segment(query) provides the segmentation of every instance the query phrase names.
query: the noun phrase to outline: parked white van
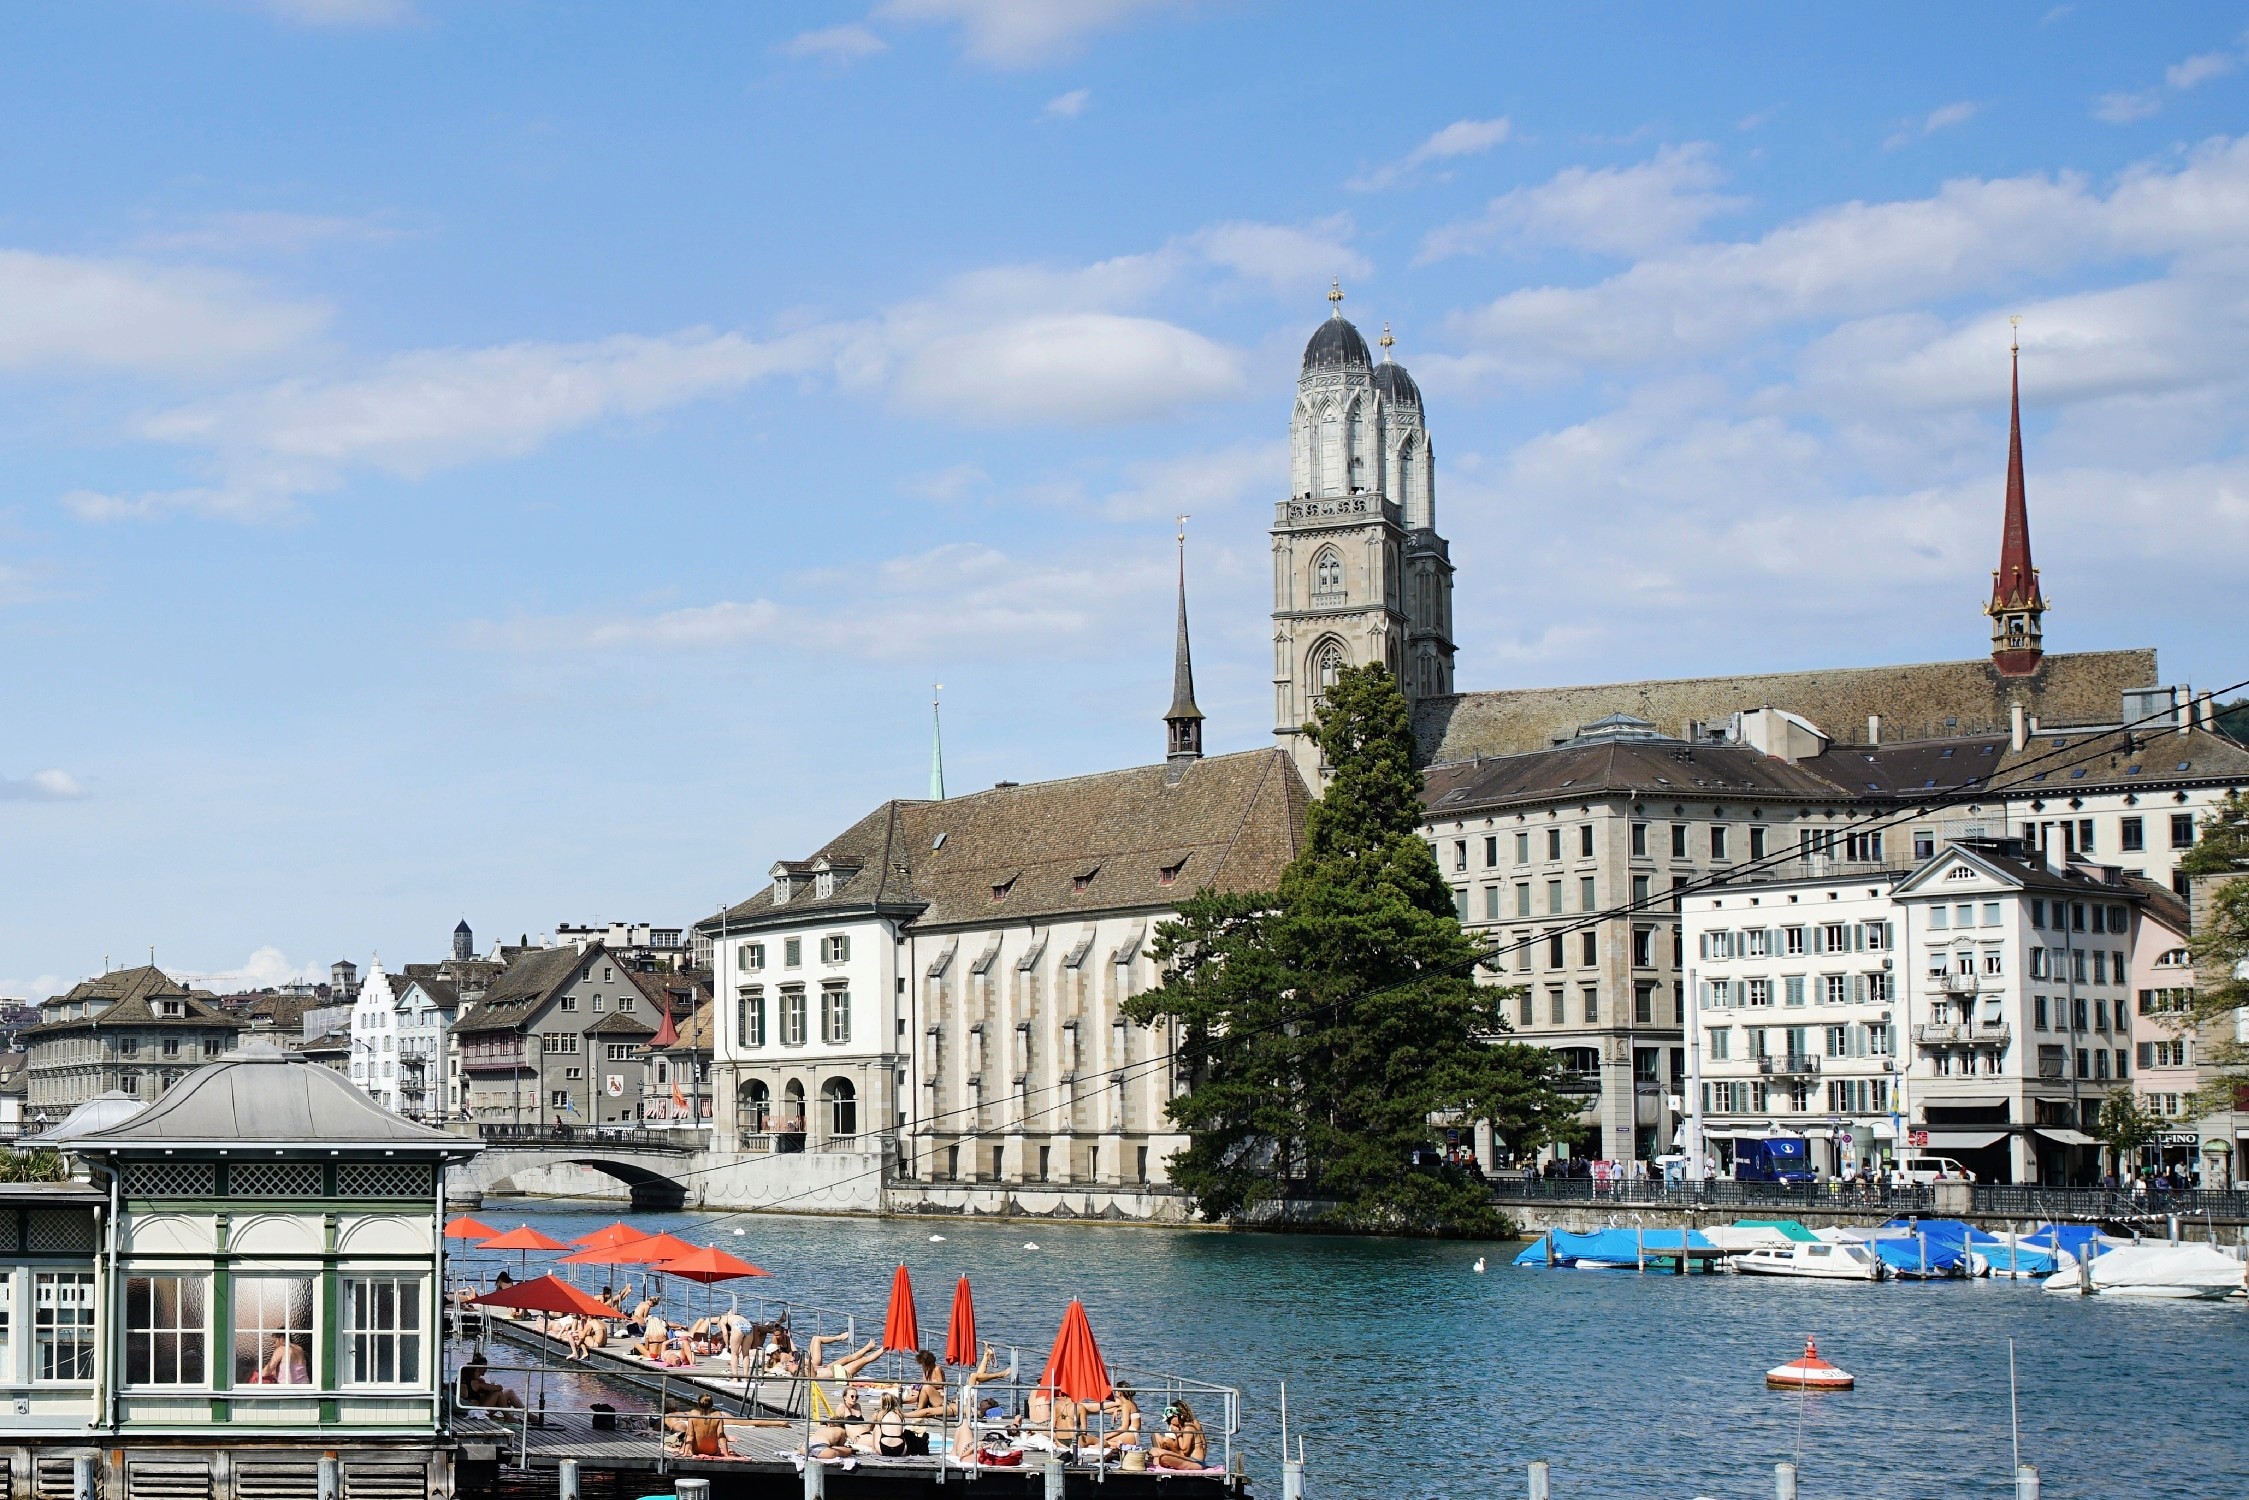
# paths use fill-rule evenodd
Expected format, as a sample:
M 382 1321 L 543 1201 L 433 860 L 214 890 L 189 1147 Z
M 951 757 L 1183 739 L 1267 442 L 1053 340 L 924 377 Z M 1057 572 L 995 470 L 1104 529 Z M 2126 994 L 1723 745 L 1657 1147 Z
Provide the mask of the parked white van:
M 1902 1169 L 1909 1183 L 1920 1185 L 1943 1181 L 1961 1181 L 1973 1183 L 1976 1175 L 1952 1158 L 1938 1156 L 1914 1156 L 1904 1160 Z

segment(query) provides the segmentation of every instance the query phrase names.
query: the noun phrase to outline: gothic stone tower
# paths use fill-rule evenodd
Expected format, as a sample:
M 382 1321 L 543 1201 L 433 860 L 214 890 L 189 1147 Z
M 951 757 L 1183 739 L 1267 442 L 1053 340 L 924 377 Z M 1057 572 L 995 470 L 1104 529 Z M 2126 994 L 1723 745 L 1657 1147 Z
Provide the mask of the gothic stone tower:
M 2032 562 L 2020 421 L 2019 344 L 2011 349 L 2010 433 L 2000 566 L 1994 573 L 1992 594 L 1985 611 L 1991 617 L 1992 659 L 2000 675 L 2007 677 L 2026 677 L 2037 673 L 2043 654 L 2043 617 L 2048 607 L 2041 590 L 2038 571 Z
M 1453 692 L 1452 571 L 1447 543 L 1435 530 L 1433 460 L 1419 391 L 1405 369 L 1387 356 L 1392 340 L 1385 328 L 1383 361 L 1375 363 L 1363 338 L 1336 306 L 1306 345 L 1291 423 L 1291 496 L 1276 507 L 1273 537 L 1276 735 L 1313 788 L 1321 783 L 1317 753 L 1302 730 L 1340 667 L 1379 662 L 1397 677 L 1410 701 Z

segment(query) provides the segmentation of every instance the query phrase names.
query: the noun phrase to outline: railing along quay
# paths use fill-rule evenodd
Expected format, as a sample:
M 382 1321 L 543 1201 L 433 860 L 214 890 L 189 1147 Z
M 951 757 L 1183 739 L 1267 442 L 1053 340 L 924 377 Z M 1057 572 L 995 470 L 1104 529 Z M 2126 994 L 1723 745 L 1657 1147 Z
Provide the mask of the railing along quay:
M 1935 1215 L 1937 1188 L 1928 1184 L 1899 1187 L 1846 1180 L 1785 1184 L 1709 1180 L 1697 1183 L 1670 1183 L 1654 1179 L 1597 1180 L 1584 1178 L 1498 1179 L 1492 1181 L 1493 1200 L 1500 1205 L 1584 1204 L 1681 1210 L 1718 1209 L 1815 1210 L 1837 1212 L 1864 1210 Z M 1969 1217 L 2016 1220 L 2161 1221 L 2173 1216 L 2198 1223 L 2249 1224 L 2249 1192 L 2188 1190 L 2133 1193 L 2107 1189 L 1976 1183 L 1969 1188 Z
M 529 1146 L 563 1146 L 576 1148 L 687 1153 L 707 1148 L 709 1133 L 698 1129 L 661 1130 L 624 1126 L 579 1126 L 543 1124 L 481 1123 L 475 1128 L 478 1138 L 490 1144 Z

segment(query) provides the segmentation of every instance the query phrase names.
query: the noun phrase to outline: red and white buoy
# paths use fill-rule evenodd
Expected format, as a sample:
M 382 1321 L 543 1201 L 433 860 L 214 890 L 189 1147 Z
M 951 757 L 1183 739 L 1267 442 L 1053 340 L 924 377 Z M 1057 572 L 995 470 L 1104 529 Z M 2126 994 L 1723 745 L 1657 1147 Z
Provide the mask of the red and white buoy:
M 1815 1340 L 1808 1338 L 1804 1354 L 1800 1359 L 1769 1370 L 1766 1375 L 1767 1387 L 1779 1389 L 1814 1390 L 1848 1390 L 1855 1386 L 1855 1377 L 1818 1357 Z

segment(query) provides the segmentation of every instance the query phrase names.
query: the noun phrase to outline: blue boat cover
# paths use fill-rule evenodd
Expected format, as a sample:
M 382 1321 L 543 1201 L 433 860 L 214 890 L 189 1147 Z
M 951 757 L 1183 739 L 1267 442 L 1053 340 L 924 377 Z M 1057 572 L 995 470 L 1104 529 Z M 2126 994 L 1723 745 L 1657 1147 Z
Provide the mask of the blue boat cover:
M 2002 1244 L 1980 1247 L 1978 1251 L 1990 1264 L 1994 1271 L 2041 1276 L 2050 1275 L 2059 1269 L 2058 1258 L 2050 1248 L 2042 1249 L 2024 1244 L 2012 1245 Z
M 1885 1234 L 1866 1242 L 1880 1259 L 1900 1274 L 1947 1274 L 1967 1269 L 1968 1252 L 1964 1243 L 1947 1241 L 1932 1234 Z
M 2023 1237 L 2025 1243 L 2066 1252 L 2078 1259 L 2084 1258 L 2084 1247 L 2101 1237 L 2097 1226 L 2086 1224 L 2048 1224 Z
M 1962 1221 L 1935 1219 L 1909 1220 L 1893 1219 L 1874 1232 L 1878 1235 L 1910 1235 L 1916 1232 L 1928 1235 L 1933 1242 L 1940 1242 L 1959 1248 L 1971 1248 L 1980 1254 L 1985 1253 L 1984 1247 L 2003 1243 L 1998 1237 Z
M 1568 1267 L 1582 1260 L 1634 1265 L 1644 1250 L 1650 1257 L 1660 1254 L 1677 1255 L 1683 1241 L 1688 1250 L 1714 1251 L 1714 1245 L 1698 1231 L 1669 1228 L 1628 1229 L 1611 1227 L 1587 1233 L 1551 1232 L 1555 1264 Z M 1541 1236 L 1519 1253 L 1513 1263 L 1519 1266 L 1546 1266 L 1548 1238 Z

